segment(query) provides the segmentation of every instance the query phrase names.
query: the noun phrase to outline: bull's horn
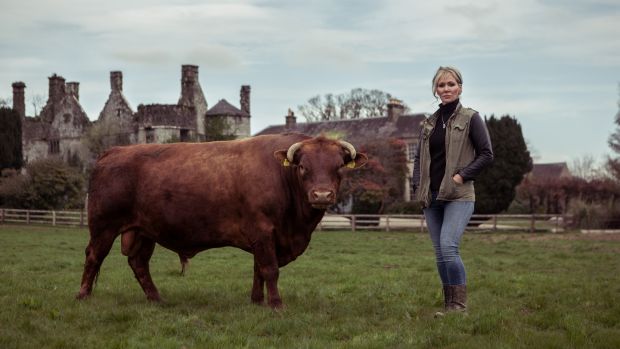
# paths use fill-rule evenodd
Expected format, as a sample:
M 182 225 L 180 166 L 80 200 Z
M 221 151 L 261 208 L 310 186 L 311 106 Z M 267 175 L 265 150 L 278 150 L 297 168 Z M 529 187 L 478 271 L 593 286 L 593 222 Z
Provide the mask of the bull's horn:
M 345 141 L 340 140 L 339 142 L 350 154 L 352 160 L 354 160 L 356 157 L 356 151 L 353 145 Z
M 302 142 L 297 142 L 290 146 L 287 152 L 287 157 L 288 161 L 292 163 L 293 161 L 294 155 L 297 150 L 302 146 Z

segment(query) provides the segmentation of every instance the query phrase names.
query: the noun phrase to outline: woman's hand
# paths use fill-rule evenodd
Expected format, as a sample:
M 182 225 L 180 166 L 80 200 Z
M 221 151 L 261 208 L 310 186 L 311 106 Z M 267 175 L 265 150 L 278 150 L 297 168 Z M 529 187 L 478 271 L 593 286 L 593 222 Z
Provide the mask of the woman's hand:
M 459 184 L 463 184 L 464 183 L 463 178 L 460 174 L 455 174 L 452 179 L 453 179 L 453 181 Z

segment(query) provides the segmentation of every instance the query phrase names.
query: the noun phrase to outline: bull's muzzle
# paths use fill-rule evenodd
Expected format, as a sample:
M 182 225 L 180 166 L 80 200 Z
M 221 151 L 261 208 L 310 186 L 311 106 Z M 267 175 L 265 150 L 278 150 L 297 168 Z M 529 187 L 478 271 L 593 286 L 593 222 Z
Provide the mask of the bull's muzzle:
M 331 205 L 335 204 L 336 200 L 336 195 L 334 191 L 330 190 L 321 189 L 319 190 L 311 190 L 309 195 L 310 203 L 314 208 L 321 209 L 326 209 Z

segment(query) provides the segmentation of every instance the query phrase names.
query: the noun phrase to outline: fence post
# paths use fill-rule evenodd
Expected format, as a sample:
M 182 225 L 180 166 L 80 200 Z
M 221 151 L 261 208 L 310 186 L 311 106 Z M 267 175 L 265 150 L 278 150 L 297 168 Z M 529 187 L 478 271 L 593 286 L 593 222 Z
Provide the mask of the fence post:
M 533 233 L 535 232 L 535 214 L 532 214 L 531 219 L 531 223 L 530 232 Z
M 55 226 L 56 226 L 56 212 L 54 209 L 52 212 L 52 225 Z
M 0 223 L 2 223 L 3 225 L 4 221 L 4 209 L 0 209 Z
M 388 216 L 390 215 L 386 216 L 386 231 L 389 232 L 390 230 L 390 216 Z M 379 218 L 380 220 L 380 217 Z
M 493 230 L 496 231 L 497 229 L 497 215 L 493 215 Z
M 352 217 L 351 220 L 352 232 L 355 232 L 356 230 L 356 216 L 354 215 L 350 216 Z
M 30 224 L 30 212 L 28 209 L 26 212 L 26 223 L 29 224 Z
M 422 214 L 422 216 L 420 220 L 420 232 L 423 233 L 424 233 L 424 222 L 425 218 Z
M 83 227 L 84 223 L 84 211 L 82 208 L 80 211 L 80 227 Z

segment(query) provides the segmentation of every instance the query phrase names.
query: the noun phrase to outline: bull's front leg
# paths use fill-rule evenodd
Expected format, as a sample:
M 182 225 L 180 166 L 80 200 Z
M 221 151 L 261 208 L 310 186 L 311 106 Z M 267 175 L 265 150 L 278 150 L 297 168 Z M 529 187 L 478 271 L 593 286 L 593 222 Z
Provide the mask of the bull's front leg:
M 263 284 L 266 283 L 268 298 L 268 305 L 275 309 L 284 307 L 277 287 L 277 283 L 279 275 L 279 269 L 274 245 L 271 239 L 267 239 L 257 242 L 254 246 L 255 271 L 254 278 L 254 282 L 252 292 L 252 301 L 259 303 L 263 302 Z
M 253 303 L 258 304 L 264 304 L 264 280 L 261 274 L 256 257 L 254 259 L 254 274 L 252 291 L 251 295 L 251 299 Z

